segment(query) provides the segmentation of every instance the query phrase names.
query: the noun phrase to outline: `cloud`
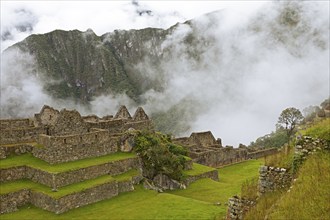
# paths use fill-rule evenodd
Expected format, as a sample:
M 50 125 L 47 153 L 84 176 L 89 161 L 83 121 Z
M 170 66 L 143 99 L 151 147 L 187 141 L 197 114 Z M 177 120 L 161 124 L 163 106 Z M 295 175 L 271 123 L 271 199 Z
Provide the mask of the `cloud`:
M 283 109 L 293 106 L 301 109 L 312 104 L 318 104 L 329 95 L 329 2 L 287 2 L 263 3 L 257 2 L 253 5 L 236 1 L 224 2 L 212 1 L 208 3 L 196 1 L 187 3 L 182 1 L 157 1 L 157 3 L 148 1 L 130 2 L 61 2 L 51 1 L 46 3 L 36 2 L 1 2 L 1 23 L 2 30 L 6 29 L 12 34 L 12 38 L 2 41 L 1 50 L 33 33 L 43 33 L 58 29 L 70 30 L 75 29 L 84 30 L 91 28 L 99 35 L 117 29 L 143 28 L 148 26 L 166 28 L 178 22 L 182 22 L 196 16 L 200 16 L 190 25 L 182 24 L 161 44 L 163 58 L 157 67 L 151 66 L 147 58 L 135 67 L 146 77 L 161 84 L 161 90 L 151 89 L 141 96 L 147 113 L 157 113 L 179 107 L 182 120 L 186 119 L 191 129 L 179 135 L 188 134 L 192 131 L 211 130 L 215 136 L 223 138 L 223 143 L 237 146 L 239 142 L 247 144 L 258 137 L 274 129 L 277 118 Z M 69 100 L 54 100 L 43 91 L 43 80 L 33 66 L 34 58 L 21 53 L 21 59 L 14 63 L 10 57 L 1 62 L 1 115 L 26 117 L 40 110 L 42 104 L 50 104 L 57 108 L 76 108 L 83 114 L 93 113 L 99 115 L 114 114 L 120 104 L 126 104 L 132 111 L 136 106 L 126 95 L 104 95 L 97 97 L 87 106 L 81 106 Z M 16 22 L 17 8 L 25 10 L 25 19 L 31 27 L 21 32 L 16 27 L 21 22 Z M 202 13 L 225 8 L 229 8 L 203 17 Z M 8 75 L 9 70 L 14 72 Z M 8 18 L 15 22 L 11 23 Z
M 193 21 L 191 25 L 181 24 L 167 40 L 163 43 L 164 57 L 159 65 L 161 77 L 165 86 L 164 90 L 158 92 L 151 90 L 143 95 L 147 102 L 146 106 L 152 112 L 165 111 L 173 107 L 184 103 L 186 99 L 193 100 L 194 104 L 185 107 L 185 114 L 195 113 L 193 121 L 187 122 L 190 126 L 190 130 L 180 135 L 186 135 L 193 131 L 210 130 L 218 137 L 223 138 L 223 143 L 237 146 L 240 141 L 247 144 L 258 137 L 274 130 L 277 119 L 282 110 L 291 106 L 303 108 L 311 104 L 318 104 L 327 98 L 329 90 L 329 13 L 322 3 L 316 4 L 307 2 L 295 3 L 268 3 L 253 13 L 242 13 L 238 10 L 225 10 L 202 17 Z M 155 70 L 147 64 L 143 63 L 145 75 L 149 76 Z M 186 39 L 190 39 L 189 43 L 185 43 Z
M 257 7 L 262 4 L 261 2 L 233 1 L 131 1 L 49 1 L 45 2 L 39 1 L 1 1 L 1 36 L 10 35 L 10 39 L 6 38 L 1 40 L 1 51 L 13 44 L 24 39 L 31 34 L 42 34 L 52 31 L 56 29 L 69 30 L 77 29 L 83 31 L 91 28 L 95 33 L 99 35 L 119 29 L 125 30 L 132 29 L 140 29 L 148 27 L 163 28 L 165 29 L 179 22 L 183 22 L 208 12 L 228 7 L 243 8 L 247 9 Z M 16 29 L 22 24 L 26 24 L 29 28 L 25 30 Z

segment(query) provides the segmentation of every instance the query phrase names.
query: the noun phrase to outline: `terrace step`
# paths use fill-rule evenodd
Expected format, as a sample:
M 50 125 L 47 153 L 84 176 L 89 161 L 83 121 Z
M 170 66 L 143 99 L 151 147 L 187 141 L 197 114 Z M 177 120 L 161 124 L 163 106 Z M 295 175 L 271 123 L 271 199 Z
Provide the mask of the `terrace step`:
M 51 165 L 39 159 L 34 157 L 30 154 L 27 154 L 19 156 L 14 156 L 1 161 L 0 166 L 0 182 L 2 183 L 15 180 L 25 179 L 29 179 L 33 181 L 53 188 L 57 188 L 95 178 L 106 174 L 113 175 L 124 173 L 132 169 L 139 169 L 140 165 L 138 158 L 133 153 L 113 153 L 115 154 L 69 162 L 55 165 Z
M 185 185 L 188 186 L 192 183 L 200 179 L 205 178 L 209 178 L 216 181 L 219 181 L 218 172 L 215 168 L 213 168 L 203 165 L 197 163 L 193 163 L 192 168 L 192 169 L 184 171 L 185 178 L 184 181 Z
M 55 191 L 44 185 L 33 182 L 29 180 L 22 180 L 5 183 L 0 186 L 0 214 L 16 211 L 18 207 L 22 206 L 28 203 L 30 203 L 39 208 L 59 214 L 67 211 L 71 209 L 90 204 L 106 199 L 112 198 L 122 192 L 134 191 L 134 185 L 138 184 L 142 178 L 138 170 L 131 170 L 127 172 L 116 176 L 104 175 L 93 179 L 60 188 Z

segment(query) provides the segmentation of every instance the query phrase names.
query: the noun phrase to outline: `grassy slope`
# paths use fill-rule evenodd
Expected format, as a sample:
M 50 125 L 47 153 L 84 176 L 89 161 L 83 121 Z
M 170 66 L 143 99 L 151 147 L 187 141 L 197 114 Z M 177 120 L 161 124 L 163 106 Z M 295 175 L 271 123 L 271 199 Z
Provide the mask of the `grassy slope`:
M 157 193 L 153 191 L 143 189 L 141 185 L 137 186 L 135 191 L 121 194 L 117 197 L 79 208 L 60 215 L 58 215 L 33 207 L 27 207 L 22 208 L 17 212 L 1 215 L 1 220 L 10 219 L 110 219 L 203 219 L 213 219 L 217 216 L 220 218 L 225 215 L 227 207 L 223 205 L 231 196 L 240 193 L 241 183 L 248 179 L 258 175 L 258 168 L 263 160 L 252 160 L 241 163 L 219 169 L 220 179 L 220 183 L 209 179 L 202 179 L 192 184 L 185 190 L 181 190 L 163 193 Z M 218 201 L 222 202 L 221 207 L 213 204 Z M 199 166 L 194 165 L 198 170 L 204 168 Z
M 169 193 L 173 194 L 202 201 L 208 202 L 213 204 L 219 202 L 222 204 L 219 208 L 220 216 L 226 215 L 227 207 L 223 205 L 229 200 L 228 199 L 234 195 L 240 194 L 241 188 L 242 183 L 248 179 L 251 179 L 258 176 L 258 171 L 259 167 L 263 164 L 263 160 L 251 160 L 240 163 L 234 165 L 228 166 L 218 169 L 220 181 L 219 182 L 208 179 L 202 179 L 193 183 L 185 190 L 177 190 Z
M 6 159 L 0 161 L 0 168 L 8 168 L 10 167 L 26 165 L 53 173 L 69 171 L 70 170 L 74 170 L 87 167 L 101 164 L 109 162 L 129 158 L 133 158 L 137 156 L 132 153 L 126 153 L 118 152 L 116 153 L 107 155 L 99 157 L 85 159 L 69 162 L 53 165 L 51 165 L 44 161 L 40 159 L 34 157 L 30 154 L 25 154 L 18 156 L 12 156 Z
M 289 193 L 279 191 L 272 193 L 268 193 L 262 197 L 260 199 L 256 207 L 251 210 L 244 219 L 258 220 L 264 219 L 266 215 L 270 219 L 329 219 L 330 213 L 330 153 L 328 152 L 322 151 L 310 156 L 303 164 L 299 170 L 297 179 Z M 311 136 L 315 138 L 321 138 L 330 141 L 330 119 L 326 119 L 315 123 L 312 127 L 299 131 L 304 135 Z
M 282 197 L 270 216 L 270 219 L 330 219 L 330 152 L 319 152 L 319 153 L 311 156 L 300 169 L 299 176 L 292 189 Z

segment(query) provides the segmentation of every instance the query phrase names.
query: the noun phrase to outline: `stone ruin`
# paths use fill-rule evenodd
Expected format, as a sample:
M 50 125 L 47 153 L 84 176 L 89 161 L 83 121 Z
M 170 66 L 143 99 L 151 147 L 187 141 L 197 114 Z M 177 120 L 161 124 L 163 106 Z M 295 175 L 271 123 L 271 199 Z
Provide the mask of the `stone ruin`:
M 231 146 L 227 146 L 223 147 L 220 137 L 216 140 L 213 135 L 209 130 L 205 132 L 196 132 L 192 133 L 189 137 L 185 137 L 179 138 L 173 140 L 174 142 L 183 146 L 188 149 L 188 156 L 193 159 L 194 162 L 213 167 L 217 167 L 242 161 L 250 159 L 255 159 L 267 156 L 278 152 L 278 148 L 260 149 L 252 149 L 240 144 L 239 148 L 235 148 Z
M 16 211 L 19 207 L 29 204 L 59 214 L 75 208 L 93 203 L 116 196 L 120 193 L 134 190 L 134 185 L 139 184 L 143 178 L 141 162 L 137 156 L 131 153 L 134 143 L 131 133 L 135 130 L 146 130 L 153 131 L 152 122 L 142 108 L 138 108 L 132 117 L 125 106 L 121 106 L 116 116 L 108 115 L 101 118 L 95 115 L 82 116 L 75 110 L 57 110 L 49 106 L 44 106 L 39 113 L 35 114 L 33 118 L 17 119 L 0 119 L 0 162 L 10 160 L 12 155 L 18 155 L 29 153 L 44 165 L 40 167 L 36 167 L 30 164 L 24 164 L 18 165 L 14 164 L 5 166 L 1 162 L 0 173 L 0 185 L 9 185 L 13 182 L 25 179 L 49 188 L 48 192 L 35 190 L 31 188 L 0 193 L 0 214 Z M 116 159 L 82 167 L 77 167 L 57 172 L 51 170 L 63 164 L 89 158 L 98 160 L 102 156 L 110 156 L 118 152 L 126 155 L 122 158 Z M 65 187 L 106 176 L 109 180 L 100 185 L 93 185 L 81 191 L 74 192 L 60 196 L 55 195 Z M 183 183 L 186 187 L 191 183 L 201 178 L 210 178 L 218 181 L 218 173 L 216 169 L 196 174 L 187 177 Z M 176 188 L 175 182 L 160 175 L 154 182 L 157 189 L 167 190 Z M 128 178 L 116 179 L 118 175 L 135 171 Z M 186 160 L 185 171 L 193 168 L 192 160 Z
M 141 130 L 153 130 L 152 122 L 140 106 L 132 118 L 130 114 L 125 106 L 121 106 L 115 117 L 100 118 L 94 115 L 82 117 L 78 111 L 74 110 L 68 110 L 64 109 L 60 111 L 45 105 L 38 114 L 35 114 L 34 118 L 1 120 L 1 127 L 0 144 L 3 145 L 23 143 L 17 151 L 31 151 L 34 156 L 43 160 L 51 164 L 61 163 L 91 157 L 106 155 L 112 153 L 117 152 L 120 147 L 120 140 L 121 134 L 130 129 Z M 9 153 L 1 147 L 0 154 L 0 158 L 5 158 Z M 37 143 L 38 147 L 31 148 L 27 143 Z M 23 149 L 22 145 L 26 146 L 25 150 Z
M 62 109 L 60 111 L 45 105 L 33 118 L 17 119 L 0 119 L 0 160 L 10 159 L 10 155 L 18 155 L 29 153 L 36 158 L 46 162 L 47 167 L 54 167 L 61 164 L 89 158 L 97 158 L 121 152 L 131 152 L 134 144 L 131 133 L 135 130 L 154 130 L 151 120 L 140 106 L 132 117 L 128 110 L 125 106 L 121 106 L 115 116 L 108 115 L 101 118 L 95 115 L 81 116 L 78 111 Z M 28 164 L 5 167 L 0 166 L 0 183 L 9 184 L 14 181 L 26 179 L 47 187 L 55 193 L 64 187 L 81 182 L 94 179 L 105 175 L 116 176 L 133 170 L 137 170 L 136 174 L 125 180 L 112 180 L 101 185 L 95 186 L 79 192 L 58 197 L 53 197 L 46 193 L 29 189 L 24 189 L 7 193 L 0 193 L 0 214 L 15 211 L 19 207 L 30 203 L 37 207 L 59 214 L 72 209 L 116 196 L 120 193 L 134 190 L 134 185 L 139 183 L 143 179 L 141 162 L 138 157 L 130 155 L 129 157 L 99 164 L 60 172 L 53 172 L 49 170 L 37 168 Z M 220 139 L 215 139 L 211 132 L 194 132 L 188 137 L 174 139 L 173 142 L 186 147 L 192 160 L 187 161 L 185 170 L 193 169 L 193 162 L 215 167 L 233 163 L 253 158 L 257 158 L 276 153 L 278 149 L 273 149 L 254 151 L 242 145 L 236 149 L 229 146 L 223 147 Z M 160 190 L 166 190 L 184 187 L 201 178 L 210 178 L 218 181 L 218 171 L 214 169 L 206 172 L 188 176 L 181 185 L 165 176 L 158 176 L 152 181 L 153 185 L 148 187 Z

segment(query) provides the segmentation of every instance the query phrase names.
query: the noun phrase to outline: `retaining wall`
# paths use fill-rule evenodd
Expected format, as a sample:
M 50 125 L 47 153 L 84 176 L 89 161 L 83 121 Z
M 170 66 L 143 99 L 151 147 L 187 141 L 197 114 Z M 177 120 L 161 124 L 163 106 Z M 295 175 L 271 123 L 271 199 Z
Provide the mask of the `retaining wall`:
M 184 183 L 187 187 L 188 186 L 192 183 L 200 179 L 205 178 L 211 178 L 212 180 L 219 181 L 218 172 L 217 170 L 213 170 L 213 171 L 206 172 L 201 174 L 192 176 L 188 176 L 184 181 Z
M 287 169 L 283 168 L 278 168 L 266 166 L 261 166 L 259 170 L 259 177 L 258 190 L 259 194 L 263 194 L 263 193 L 280 189 L 284 189 L 289 187 L 291 184 L 292 179 L 292 175 Z
M 99 176 L 105 175 L 107 174 L 112 175 L 116 175 L 127 172 L 132 169 L 140 169 L 140 163 L 138 158 L 129 158 L 121 160 L 114 161 L 98 165 L 65 172 L 57 173 L 50 173 L 46 171 L 27 166 L 23 166 L 15 167 L 4 169 L 0 169 L 0 182 L 7 182 L 22 179 L 29 179 L 34 182 L 42 184 L 51 187 L 55 189 L 61 187 L 86 180 L 93 179 Z

